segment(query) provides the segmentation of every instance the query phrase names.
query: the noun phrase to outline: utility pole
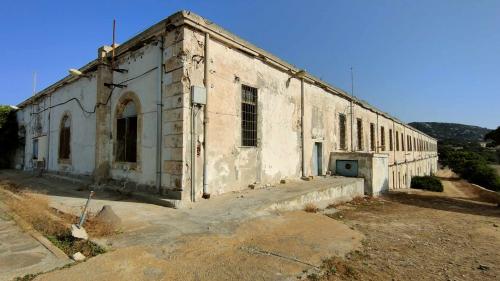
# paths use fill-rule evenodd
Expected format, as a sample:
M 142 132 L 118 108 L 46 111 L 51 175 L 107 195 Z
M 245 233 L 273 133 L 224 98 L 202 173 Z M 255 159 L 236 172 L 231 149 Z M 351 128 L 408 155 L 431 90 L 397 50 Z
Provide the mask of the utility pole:
M 353 139 L 353 134 L 354 114 L 353 108 L 354 92 L 354 78 L 353 69 L 354 68 L 350 67 L 351 75 L 351 95 L 350 108 L 351 126 L 350 130 L 351 148 L 351 152 L 355 151 L 354 150 Z

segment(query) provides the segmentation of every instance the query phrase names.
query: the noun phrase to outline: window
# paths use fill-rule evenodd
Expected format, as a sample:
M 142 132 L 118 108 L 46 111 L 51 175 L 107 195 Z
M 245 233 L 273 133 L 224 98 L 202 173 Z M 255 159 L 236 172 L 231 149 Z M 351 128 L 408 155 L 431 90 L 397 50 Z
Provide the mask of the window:
M 385 128 L 382 126 L 381 125 L 380 131 L 381 137 L 380 135 L 381 146 L 381 150 L 384 151 L 385 151 Z
M 339 141 L 339 145 L 341 150 L 345 150 L 347 149 L 346 138 L 346 116 L 343 114 L 339 114 L 339 136 L 340 140 Z
M 33 142 L 33 154 L 32 158 L 34 159 L 38 159 L 38 139 L 34 139 Z
M 70 159 L 71 148 L 70 144 L 71 138 L 71 121 L 68 115 L 64 115 L 64 116 L 61 120 L 60 128 L 59 143 L 59 159 L 61 159 L 65 160 Z
M 405 150 L 404 139 L 404 135 L 402 132 L 401 137 L 401 150 L 404 151 Z
M 362 119 L 358 118 L 357 121 L 357 142 L 358 150 L 363 150 L 363 132 Z
M 392 129 L 389 129 L 389 145 L 390 151 L 393 151 L 393 138 Z
M 375 151 L 375 146 L 376 148 L 375 141 L 375 127 L 374 123 L 370 123 L 370 149 L 373 151 Z
M 128 101 L 125 105 L 122 113 L 120 118 L 117 119 L 117 140 L 116 157 L 116 161 L 125 162 L 137 162 L 137 111 L 135 103 L 132 101 Z
M 248 86 L 242 85 L 242 99 L 241 108 L 242 124 L 241 122 L 242 130 L 242 146 L 255 147 L 257 146 L 257 89 Z
M 396 130 L 395 134 L 396 138 L 395 139 L 396 147 L 396 151 L 399 151 L 399 134 Z

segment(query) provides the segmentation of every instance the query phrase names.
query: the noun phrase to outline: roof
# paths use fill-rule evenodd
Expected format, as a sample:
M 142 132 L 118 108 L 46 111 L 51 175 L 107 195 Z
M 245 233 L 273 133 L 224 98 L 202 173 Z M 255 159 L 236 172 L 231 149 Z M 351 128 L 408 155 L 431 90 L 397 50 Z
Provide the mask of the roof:
M 203 32 L 208 32 L 211 38 L 233 46 L 246 53 L 264 62 L 289 73 L 293 75 L 303 70 L 258 47 L 255 45 L 239 37 L 210 21 L 192 12 L 183 10 L 175 13 L 128 40 L 115 48 L 115 55 L 119 56 L 142 45 L 151 38 L 163 32 L 179 26 L 186 25 L 190 26 Z M 362 100 L 350 95 L 345 91 L 332 85 L 306 72 L 302 77 L 308 82 L 322 88 L 326 91 L 352 101 L 362 107 L 403 125 L 408 128 L 413 130 L 434 140 L 436 139 L 418 130 L 385 112 L 381 111 Z M 19 104 L 18 107 L 22 107 L 41 96 L 49 94 L 59 88 L 78 79 L 78 77 L 68 75 Z M 78 70 L 84 72 L 94 71 L 101 62 L 97 59 L 90 62 Z

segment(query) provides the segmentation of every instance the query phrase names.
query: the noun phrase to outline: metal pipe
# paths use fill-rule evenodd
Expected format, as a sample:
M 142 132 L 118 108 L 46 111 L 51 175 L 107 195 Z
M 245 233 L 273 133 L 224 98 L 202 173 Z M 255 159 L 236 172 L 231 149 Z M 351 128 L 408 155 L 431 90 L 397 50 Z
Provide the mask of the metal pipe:
M 50 160 L 50 139 L 51 121 L 51 98 L 52 94 L 50 94 L 49 97 L 49 102 L 48 119 L 48 123 L 47 142 L 47 165 L 46 169 L 48 173 L 49 170 Z
M 159 82 L 157 95 L 157 108 L 156 112 L 157 124 L 157 128 L 156 167 L 156 189 L 158 193 L 162 192 L 161 188 L 162 184 L 161 182 L 162 178 L 161 168 L 162 150 L 162 111 L 163 103 L 162 105 L 163 99 L 163 62 L 164 58 L 163 57 L 164 50 L 163 43 L 164 45 L 163 33 L 159 43 L 160 56 L 158 70 L 158 80 Z
M 302 178 L 306 177 L 306 170 L 305 151 L 305 147 L 304 120 L 304 115 L 305 109 L 304 111 L 305 101 L 305 100 L 304 77 L 303 79 L 303 76 L 300 81 L 301 81 L 301 120 L 300 118 L 301 124 L 301 145 L 302 143 L 301 155 L 302 165 L 301 164 L 302 171 L 301 169 L 302 174 Z
M 78 224 L 78 228 L 81 228 L 85 221 L 86 217 L 86 212 L 89 204 L 93 195 L 94 195 L 94 191 L 90 191 L 90 193 L 87 201 L 85 206 L 83 210 Z
M 195 106 L 193 102 L 191 104 L 191 198 L 192 202 L 196 202 L 196 186 L 195 177 L 196 173 L 195 168 L 196 168 L 195 147 L 196 135 L 195 131 L 196 129 L 195 110 Z
M 203 139 L 204 143 L 203 156 L 203 198 L 207 199 L 210 198 L 210 194 L 208 192 L 208 152 L 207 154 L 208 146 L 208 126 L 209 120 L 208 113 L 209 113 L 208 109 L 210 93 L 209 72 L 209 46 L 210 36 L 208 32 L 205 35 L 204 58 L 204 83 L 206 91 L 206 103 L 204 107 L 204 124 L 203 135 L 204 135 Z
M 351 90 L 350 109 L 350 117 L 351 121 L 350 130 L 350 142 L 351 152 L 355 151 L 354 150 L 353 141 L 353 125 L 354 113 L 353 109 L 354 91 L 354 79 L 353 70 L 351 66 Z

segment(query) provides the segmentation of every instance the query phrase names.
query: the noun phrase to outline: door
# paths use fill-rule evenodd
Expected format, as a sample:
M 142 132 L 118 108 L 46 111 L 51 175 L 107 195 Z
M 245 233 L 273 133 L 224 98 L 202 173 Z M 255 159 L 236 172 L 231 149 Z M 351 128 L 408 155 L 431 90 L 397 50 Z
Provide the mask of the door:
M 313 176 L 323 175 L 322 174 L 322 143 L 316 142 L 313 147 L 312 171 Z

